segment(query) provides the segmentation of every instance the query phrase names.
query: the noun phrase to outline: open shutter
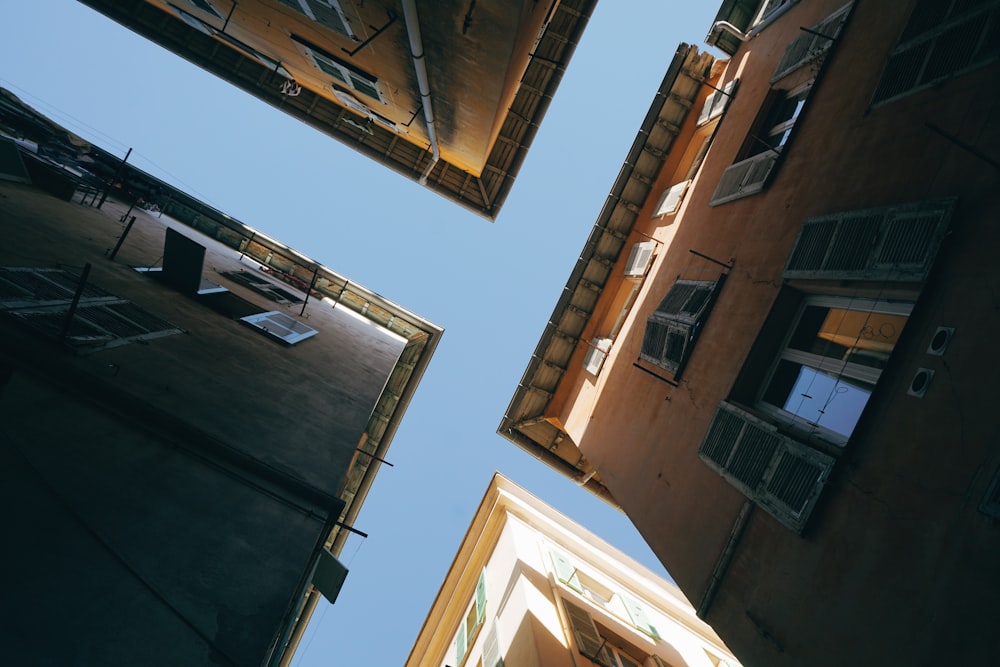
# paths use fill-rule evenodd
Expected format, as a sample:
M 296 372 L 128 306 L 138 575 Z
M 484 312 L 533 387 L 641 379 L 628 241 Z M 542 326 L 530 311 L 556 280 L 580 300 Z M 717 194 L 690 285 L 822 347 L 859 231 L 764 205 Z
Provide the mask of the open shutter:
M 699 457 L 745 495 L 755 501 L 787 527 L 800 534 L 834 464 L 833 458 L 798 442 L 778 432 L 775 426 L 730 403 L 722 401 L 699 449 Z
M 703 323 L 710 311 L 720 282 L 705 281 L 677 280 L 654 312 L 647 320 L 639 358 L 663 368 L 678 376 L 689 358 L 694 342 Z
M 833 45 L 837 40 L 848 15 L 851 4 L 848 4 L 835 12 L 818 24 L 812 27 L 808 31 L 803 30 L 801 34 L 788 45 L 771 78 L 772 83 L 805 64 L 821 58 Z
M 772 171 L 779 155 L 777 151 L 769 150 L 736 163 L 726 169 L 709 203 L 711 207 L 757 193 L 763 190 L 768 177 Z
M 684 195 L 691 181 L 686 180 L 672 186 L 664 191 L 653 212 L 653 217 L 661 217 L 666 215 L 675 213 L 678 209 Z
M 873 106 L 934 85 L 939 82 L 994 60 L 997 55 L 997 32 L 1000 25 L 1000 1 L 992 1 L 944 3 L 939 0 L 921 0 L 914 9 L 900 42 L 889 56 L 873 98 Z
M 563 602 L 578 649 L 584 656 L 592 659 L 598 657 L 602 650 L 604 642 L 599 633 L 589 613 L 582 608 L 563 598 Z
M 268 335 L 289 344 L 295 344 L 317 334 L 318 331 L 277 310 L 246 316 L 240 320 L 258 329 Z
M 923 282 L 930 270 L 942 239 L 947 231 L 956 199 L 947 199 L 906 205 L 851 211 L 812 218 L 804 222 L 783 273 L 786 279 L 879 280 L 884 281 Z
M 558 581 L 568 586 L 577 592 L 582 594 L 583 590 L 582 586 L 576 573 L 576 569 L 568 558 L 563 554 L 553 550 L 550 554 Z
M 485 568 L 481 573 L 476 587 L 475 598 L 477 613 L 477 624 L 482 624 L 486 611 L 486 574 Z
M 737 85 L 738 79 L 732 79 L 723 86 L 721 90 L 716 90 L 707 97 L 696 124 L 700 126 L 723 114 L 731 100 Z
M 627 612 L 633 624 L 640 630 L 654 638 L 660 638 L 658 631 L 650 621 L 644 605 L 634 598 L 627 594 L 622 594 L 621 597 Z

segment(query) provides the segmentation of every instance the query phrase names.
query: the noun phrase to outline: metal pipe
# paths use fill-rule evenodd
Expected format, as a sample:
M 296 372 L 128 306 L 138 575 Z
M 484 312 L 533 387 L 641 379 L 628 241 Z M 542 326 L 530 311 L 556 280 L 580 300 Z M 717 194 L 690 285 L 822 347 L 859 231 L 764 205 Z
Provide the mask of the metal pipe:
M 432 153 L 431 160 L 419 178 L 419 184 L 425 185 L 428 177 L 434 166 L 440 160 L 440 151 L 436 131 L 430 88 L 424 58 L 424 51 L 415 0 L 402 0 L 404 19 L 409 39 L 411 54 L 418 84 L 424 116 Z
M 108 256 L 109 261 L 114 261 L 115 258 L 136 220 L 136 216 L 132 216 L 119 238 L 114 248 Z
M 82 273 L 60 332 L 60 339 L 65 339 L 69 334 L 74 317 L 91 269 L 91 265 L 89 262 L 84 265 Z

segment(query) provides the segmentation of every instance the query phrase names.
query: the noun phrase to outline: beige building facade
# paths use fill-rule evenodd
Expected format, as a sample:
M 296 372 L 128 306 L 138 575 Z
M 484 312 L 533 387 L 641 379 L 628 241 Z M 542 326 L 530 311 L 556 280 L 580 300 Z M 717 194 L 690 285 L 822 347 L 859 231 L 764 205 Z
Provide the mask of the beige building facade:
M 698 618 L 679 589 L 548 506 L 498 473 L 491 481 L 408 658 L 405 667 L 523 667 L 738 667 L 738 663 L 710 628 Z
M 87 5 L 154 42 L 399 173 L 491 220 L 498 215 L 596 2 L 592 0 L 503 1 L 499 0 L 417 2 L 402 0 L 80 0 Z

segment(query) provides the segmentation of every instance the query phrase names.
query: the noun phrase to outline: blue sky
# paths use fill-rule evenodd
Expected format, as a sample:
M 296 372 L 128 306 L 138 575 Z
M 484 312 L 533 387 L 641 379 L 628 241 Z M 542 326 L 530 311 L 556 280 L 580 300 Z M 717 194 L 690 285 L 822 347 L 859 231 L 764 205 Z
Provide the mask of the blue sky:
M 679 42 L 702 44 L 719 3 L 669 3 L 652 0 L 602 0 L 597 7 L 498 220 L 492 224 L 260 102 L 72 0 L 5 2 L 3 37 L 0 41 L 0 85 L 78 134 L 121 156 L 132 146 L 130 161 L 445 328 L 444 337 L 387 455 L 394 468 L 383 467 L 355 526 L 371 536 L 349 539 L 341 558 L 351 571 L 337 604 L 319 607 L 293 665 L 400 665 L 405 659 L 493 472 L 499 471 L 656 572 L 664 572 L 628 519 L 494 433 Z

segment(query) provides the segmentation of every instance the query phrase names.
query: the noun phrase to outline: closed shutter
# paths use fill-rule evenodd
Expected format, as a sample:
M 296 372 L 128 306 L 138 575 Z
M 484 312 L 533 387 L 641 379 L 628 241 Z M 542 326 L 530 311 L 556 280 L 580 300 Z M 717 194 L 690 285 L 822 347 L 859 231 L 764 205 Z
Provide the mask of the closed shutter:
M 850 3 L 835 12 L 818 24 L 812 27 L 808 31 L 803 30 L 801 34 L 788 45 L 771 78 L 772 83 L 805 64 L 821 58 L 832 46 L 838 38 L 849 13 Z
M 896 206 L 845 212 L 808 219 L 804 222 L 783 273 L 785 278 L 923 282 L 930 271 L 941 241 L 947 231 L 956 199 L 948 199 Z
M 873 98 L 873 104 L 877 105 L 925 88 L 994 60 L 1000 50 L 1000 0 L 948 3 L 937 0 L 921 0 L 914 9 L 900 42 L 889 56 Z
M 778 432 L 773 425 L 730 403 L 722 401 L 699 449 L 700 458 L 749 498 L 755 501 L 787 527 L 798 533 L 802 531 L 834 464 L 833 458 L 798 442 Z
M 580 607 L 563 598 L 563 602 L 578 649 L 584 656 L 592 659 L 597 657 L 602 650 L 604 642 L 599 633 L 589 613 Z
M 736 163 L 726 169 L 709 203 L 710 206 L 715 206 L 747 196 L 762 191 L 779 155 L 776 150 L 769 150 Z
M 639 358 L 672 372 L 675 376 L 679 375 L 690 356 L 695 339 L 712 306 L 720 282 L 704 281 L 677 280 L 654 312 L 647 320 Z

